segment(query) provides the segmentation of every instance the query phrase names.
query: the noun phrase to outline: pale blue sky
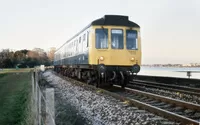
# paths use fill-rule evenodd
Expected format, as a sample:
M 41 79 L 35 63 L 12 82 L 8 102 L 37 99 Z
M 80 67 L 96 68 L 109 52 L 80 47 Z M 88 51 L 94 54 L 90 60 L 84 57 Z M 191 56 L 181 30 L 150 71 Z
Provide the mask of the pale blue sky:
M 93 20 L 101 17 L 107 14 L 115 14 L 128 15 L 131 20 L 137 23 L 141 26 L 142 46 L 142 64 L 153 63 L 181 63 L 200 62 L 200 8 L 200 0 L 0 0 L 0 49 L 4 48 L 21 49 L 32 49 L 35 47 L 39 47 L 45 49 L 52 47 L 60 47 L 69 38 L 87 25 Z

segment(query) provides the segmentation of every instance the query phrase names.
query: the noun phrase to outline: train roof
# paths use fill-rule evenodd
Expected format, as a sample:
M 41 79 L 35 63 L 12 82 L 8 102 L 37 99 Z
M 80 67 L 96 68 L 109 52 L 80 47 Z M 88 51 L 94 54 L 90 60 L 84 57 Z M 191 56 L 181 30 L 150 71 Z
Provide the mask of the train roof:
M 131 21 L 130 21 L 128 16 L 120 15 L 104 15 L 104 17 L 97 19 L 91 22 L 89 25 L 84 28 L 79 32 L 71 38 L 65 42 L 62 46 L 57 49 L 56 52 L 63 46 L 77 36 L 82 32 L 91 26 L 99 25 L 104 26 L 112 25 L 113 26 L 123 26 L 132 27 L 139 28 L 141 27 L 137 24 Z
M 131 21 L 129 21 L 129 17 L 128 16 L 116 15 L 106 15 L 103 17 L 93 21 L 91 24 L 92 25 L 106 25 L 104 26 L 108 25 L 121 26 L 134 27 L 139 28 L 141 27 L 137 24 Z

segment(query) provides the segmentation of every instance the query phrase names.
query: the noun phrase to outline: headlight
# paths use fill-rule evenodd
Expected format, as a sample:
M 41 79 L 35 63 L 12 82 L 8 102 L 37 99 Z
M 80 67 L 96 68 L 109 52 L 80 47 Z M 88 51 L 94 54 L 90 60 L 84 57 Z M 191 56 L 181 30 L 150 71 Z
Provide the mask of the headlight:
M 99 58 L 102 62 L 104 59 L 104 57 L 102 56 Z
M 136 59 L 133 57 L 129 60 L 134 61 Z

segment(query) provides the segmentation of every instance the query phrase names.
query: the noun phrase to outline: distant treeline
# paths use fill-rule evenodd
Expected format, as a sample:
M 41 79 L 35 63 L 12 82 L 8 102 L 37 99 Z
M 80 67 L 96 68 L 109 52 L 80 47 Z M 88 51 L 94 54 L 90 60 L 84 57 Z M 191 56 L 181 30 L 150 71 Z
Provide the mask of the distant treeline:
M 25 50 L 27 49 L 21 50 L 15 51 L 15 52 L 8 49 L 4 49 L 0 51 L 0 68 L 31 68 L 37 65 L 44 65 L 48 66 L 52 64 L 51 63 L 53 59 L 53 53 L 51 52 L 48 53 L 48 56 L 47 54 L 44 50 L 39 48 L 36 48 L 32 50 Z

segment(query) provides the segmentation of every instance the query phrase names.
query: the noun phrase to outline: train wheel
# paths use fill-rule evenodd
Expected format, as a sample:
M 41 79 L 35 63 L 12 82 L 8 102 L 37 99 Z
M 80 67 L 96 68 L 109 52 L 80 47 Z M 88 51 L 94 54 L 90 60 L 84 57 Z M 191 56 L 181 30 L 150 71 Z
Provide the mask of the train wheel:
M 121 77 L 120 82 L 121 88 L 125 88 L 126 84 L 125 80 L 126 82 L 125 77 L 122 71 L 120 71 L 120 75 Z
M 97 81 L 96 83 L 95 81 L 94 86 L 98 88 L 99 87 L 99 83 Z
M 101 78 L 98 77 L 96 81 L 94 82 L 94 86 L 98 88 L 101 82 Z
M 97 81 L 95 86 L 98 87 L 102 86 L 100 87 L 102 87 L 105 82 L 106 78 L 105 79 L 106 75 L 107 74 L 104 74 L 98 73 L 98 76 Z
M 121 88 L 125 88 L 124 80 L 123 80 L 119 83 L 121 83 Z
M 81 77 L 82 74 L 80 70 L 78 73 L 78 79 L 81 80 L 82 76 Z

